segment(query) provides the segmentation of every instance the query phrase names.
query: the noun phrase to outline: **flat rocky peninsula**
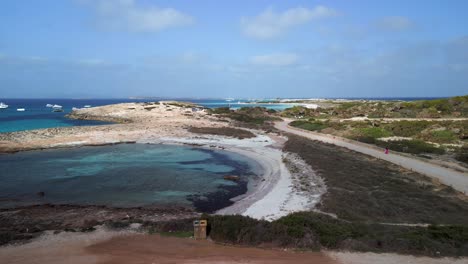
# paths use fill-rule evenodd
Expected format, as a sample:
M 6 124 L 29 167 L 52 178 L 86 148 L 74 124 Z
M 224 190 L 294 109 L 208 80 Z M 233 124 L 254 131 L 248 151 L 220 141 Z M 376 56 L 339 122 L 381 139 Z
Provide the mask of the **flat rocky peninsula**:
M 186 129 L 193 127 L 224 127 L 228 124 L 221 122 L 216 118 L 209 116 L 206 111 L 190 103 L 170 102 L 156 102 L 152 103 L 126 103 L 89 108 L 77 109 L 67 116 L 73 119 L 80 119 L 106 121 L 114 122 L 116 124 L 108 125 L 64 127 L 6 133 L 0 133 L 0 153 L 4 153 L 28 150 L 75 146 L 112 144 L 130 142 L 144 142 L 153 141 L 165 137 L 182 137 L 195 136 Z

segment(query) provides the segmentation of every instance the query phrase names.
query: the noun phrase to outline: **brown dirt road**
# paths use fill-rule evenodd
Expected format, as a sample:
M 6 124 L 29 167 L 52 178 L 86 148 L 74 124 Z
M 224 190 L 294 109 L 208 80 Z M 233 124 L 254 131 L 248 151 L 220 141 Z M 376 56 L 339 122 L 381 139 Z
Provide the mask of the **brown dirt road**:
M 164 237 L 156 235 L 150 236 L 136 235 L 123 238 L 114 238 L 105 242 L 88 247 L 87 251 L 102 257 L 102 263 L 171 263 L 188 263 L 192 264 L 205 263 L 249 263 L 253 264 L 262 263 L 313 263 L 328 264 L 337 263 L 322 254 L 309 252 L 303 253 L 288 252 L 276 250 L 266 250 L 255 248 L 248 248 L 218 245 L 208 241 L 196 241 L 192 239 L 184 239 Z
M 303 264 L 307 263 L 326 264 L 339 264 L 322 253 L 314 252 L 295 252 L 219 245 L 209 241 L 198 241 L 191 239 L 187 239 L 154 235 L 134 234 L 114 234 L 93 232 L 89 234 L 69 235 L 63 236 L 57 235 L 41 240 L 18 246 L 0 248 L 0 263 L 19 264 L 31 264 L 40 263 L 57 264 L 61 263 L 74 264 L 129 264 L 153 264 L 171 264 L 175 263 L 190 264 L 212 264 L 216 263 L 235 264 L 244 263 L 255 264 L 266 263 L 270 264 L 289 263 Z

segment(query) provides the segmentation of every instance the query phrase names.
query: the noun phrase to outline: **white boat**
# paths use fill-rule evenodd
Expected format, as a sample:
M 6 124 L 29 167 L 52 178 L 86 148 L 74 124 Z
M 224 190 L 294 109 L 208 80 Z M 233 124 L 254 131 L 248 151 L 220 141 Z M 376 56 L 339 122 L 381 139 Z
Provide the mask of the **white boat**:
M 52 106 L 53 112 L 63 112 L 62 106 L 60 105 L 56 105 L 56 104 Z
M 53 105 L 52 108 L 53 110 L 51 111 L 56 112 L 63 112 L 62 106 L 60 105 Z
M 225 101 L 230 102 L 234 100 L 234 98 L 226 98 Z
M 84 108 L 90 108 L 92 106 L 90 105 L 84 105 Z
M 51 104 L 46 104 L 46 107 L 53 107 L 53 105 Z
M 17 111 L 20 112 L 24 112 L 25 110 L 25 108 L 18 108 Z
M 8 105 L 7 105 L 2 102 L 0 102 L 0 109 L 4 109 L 8 108 Z

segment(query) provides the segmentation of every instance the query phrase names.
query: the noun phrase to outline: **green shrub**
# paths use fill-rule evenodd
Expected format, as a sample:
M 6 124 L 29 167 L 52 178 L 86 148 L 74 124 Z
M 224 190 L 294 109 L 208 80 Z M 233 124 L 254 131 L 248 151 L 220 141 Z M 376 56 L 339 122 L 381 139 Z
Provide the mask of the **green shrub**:
M 231 112 L 231 111 L 229 107 L 221 107 L 217 108 L 209 109 L 209 112 L 213 114 L 226 114 Z
M 372 144 L 375 144 L 377 139 L 379 138 L 392 136 L 392 133 L 382 128 L 378 127 L 366 127 L 364 128 L 358 128 L 353 130 L 352 134 L 353 134 L 352 138 L 361 142 Z
M 378 127 L 372 127 L 368 128 L 363 128 L 358 130 L 358 133 L 362 136 L 366 137 L 379 138 L 387 137 L 392 136 L 392 133 L 382 128 Z
M 402 121 L 397 121 L 386 124 L 383 124 L 383 126 L 386 130 L 390 131 L 396 136 L 406 137 L 410 137 L 414 136 L 418 134 L 422 131 L 427 128 L 431 125 L 431 122 L 427 121 L 409 121 L 406 120 Z
M 445 152 L 444 148 L 439 148 L 431 144 L 425 142 L 421 140 L 410 140 L 392 141 L 384 142 L 386 141 L 375 140 L 375 144 L 382 147 L 387 147 L 391 150 L 408 153 L 415 154 L 429 153 L 430 154 L 444 154 Z
M 468 146 L 464 146 L 458 150 L 457 151 L 455 155 L 455 159 L 457 159 L 457 160 L 465 163 L 468 164 Z
M 430 134 L 430 138 L 429 136 L 428 141 L 439 143 L 452 143 L 456 141 L 457 140 L 457 136 L 452 131 L 448 130 L 439 130 L 437 131 L 432 131 Z
M 333 218 L 329 216 L 313 212 L 300 212 L 290 214 L 275 221 L 269 222 L 238 215 L 231 216 L 205 215 L 201 217 L 208 220 L 209 237 L 218 242 L 259 246 L 265 244 L 269 245 L 310 249 L 317 249 L 324 247 L 331 249 L 384 252 L 398 252 L 402 253 L 434 256 L 445 255 L 463 256 L 468 255 L 468 248 L 466 244 L 468 240 L 468 226 L 455 225 L 420 227 L 395 226 L 370 223 L 349 222 Z
M 310 121 L 305 121 L 297 120 L 299 121 L 294 121 L 290 123 L 290 125 L 296 127 L 307 130 L 312 131 L 319 131 L 326 128 L 327 126 L 327 125 L 319 121 L 309 122 Z
M 365 233 L 364 227 L 359 224 L 353 224 L 334 219 L 328 216 L 310 212 L 301 212 L 297 213 L 294 213 L 279 219 L 275 222 L 286 226 L 288 235 L 293 237 L 300 238 L 304 236 L 308 231 L 318 237 L 321 245 L 330 248 L 336 248 L 340 241 L 351 238 L 355 238 L 363 236 Z

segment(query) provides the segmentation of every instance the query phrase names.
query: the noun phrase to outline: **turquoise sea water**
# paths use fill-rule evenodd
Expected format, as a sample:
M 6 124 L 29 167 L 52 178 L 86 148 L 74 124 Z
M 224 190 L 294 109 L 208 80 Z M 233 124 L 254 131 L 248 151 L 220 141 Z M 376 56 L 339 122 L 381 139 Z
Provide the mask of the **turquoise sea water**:
M 125 207 L 156 205 L 168 205 L 193 206 L 200 211 L 209 212 L 231 205 L 229 199 L 246 192 L 248 180 L 253 178 L 259 173 L 257 164 L 245 157 L 234 153 L 182 146 L 139 144 L 122 144 L 120 145 L 36 151 L 0 155 L 0 207 L 13 207 L 47 203 L 58 204 L 103 205 Z M 224 175 L 238 175 L 242 177 L 239 182 L 223 180 Z

